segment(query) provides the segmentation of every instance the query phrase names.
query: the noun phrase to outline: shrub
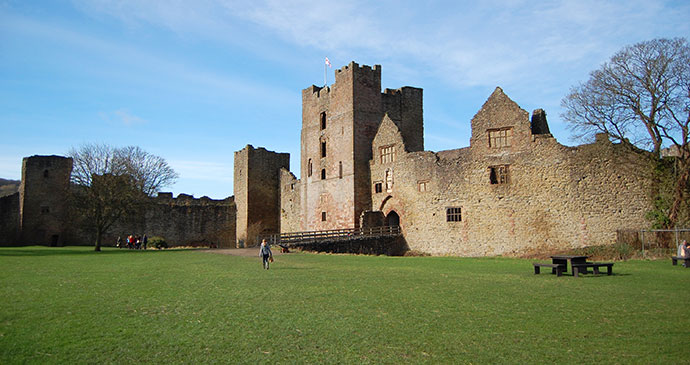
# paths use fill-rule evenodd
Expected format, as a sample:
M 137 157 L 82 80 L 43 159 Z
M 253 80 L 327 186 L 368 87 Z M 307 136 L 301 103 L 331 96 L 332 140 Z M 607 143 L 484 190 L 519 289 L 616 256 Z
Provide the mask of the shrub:
M 168 245 L 164 238 L 159 236 L 155 236 L 150 238 L 148 242 L 149 246 L 157 248 L 157 249 L 168 248 Z

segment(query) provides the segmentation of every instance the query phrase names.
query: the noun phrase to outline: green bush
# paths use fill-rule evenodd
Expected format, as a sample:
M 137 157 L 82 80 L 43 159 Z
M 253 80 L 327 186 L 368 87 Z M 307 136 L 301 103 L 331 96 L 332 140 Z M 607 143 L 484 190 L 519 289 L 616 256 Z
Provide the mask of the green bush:
M 150 238 L 148 242 L 149 246 L 157 248 L 157 249 L 168 248 L 168 245 L 164 238 L 159 236 L 155 236 Z

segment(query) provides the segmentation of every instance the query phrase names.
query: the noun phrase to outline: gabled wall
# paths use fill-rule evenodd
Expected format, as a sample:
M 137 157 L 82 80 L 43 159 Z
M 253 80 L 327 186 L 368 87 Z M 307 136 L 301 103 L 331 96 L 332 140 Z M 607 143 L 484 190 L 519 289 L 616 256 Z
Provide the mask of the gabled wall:
M 561 145 L 549 134 L 532 134 L 529 115 L 497 88 L 472 121 L 471 147 L 451 151 L 399 153 L 394 162 L 382 164 L 375 155 L 371 165 L 372 184 L 385 178 L 386 170 L 394 171 L 392 192 L 373 193 L 371 210 L 380 210 L 387 215 L 394 210 L 399 216 L 404 235 L 410 248 L 434 254 L 449 254 L 467 256 L 500 255 L 543 248 L 561 248 L 614 243 L 617 229 L 645 227 L 644 214 L 652 204 L 647 196 L 648 187 L 642 171 L 647 170 L 644 159 L 601 137 L 595 143 L 572 148 Z M 373 143 L 373 151 L 382 146 L 404 144 L 397 126 L 384 120 Z M 490 147 L 488 129 L 513 128 L 511 146 Z M 491 166 L 509 166 L 508 183 L 491 184 Z M 461 208 L 461 221 L 447 222 L 447 208 Z M 420 182 L 424 182 L 427 191 L 420 191 Z

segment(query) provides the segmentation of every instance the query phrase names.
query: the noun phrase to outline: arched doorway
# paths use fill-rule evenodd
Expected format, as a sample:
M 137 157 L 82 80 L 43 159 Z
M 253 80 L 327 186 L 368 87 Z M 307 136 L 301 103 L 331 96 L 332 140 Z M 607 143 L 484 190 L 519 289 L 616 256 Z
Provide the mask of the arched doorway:
M 386 226 L 399 226 L 400 224 L 400 218 L 398 214 L 394 211 L 391 211 L 386 217 Z

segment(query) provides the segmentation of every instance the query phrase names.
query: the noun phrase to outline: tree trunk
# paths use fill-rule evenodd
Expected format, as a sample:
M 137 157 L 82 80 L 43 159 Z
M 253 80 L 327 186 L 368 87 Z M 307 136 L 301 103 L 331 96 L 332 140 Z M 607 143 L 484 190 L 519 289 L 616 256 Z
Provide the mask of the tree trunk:
M 97 237 L 95 247 L 95 251 L 101 251 L 101 249 L 102 237 L 103 233 L 101 229 L 98 229 L 97 232 Z
M 690 174 L 690 170 L 685 163 L 681 163 L 681 174 L 678 178 L 676 182 L 674 194 L 673 203 L 669 213 L 669 228 L 674 228 L 677 222 L 679 212 L 681 208 L 681 204 L 684 202 L 685 192 Z

